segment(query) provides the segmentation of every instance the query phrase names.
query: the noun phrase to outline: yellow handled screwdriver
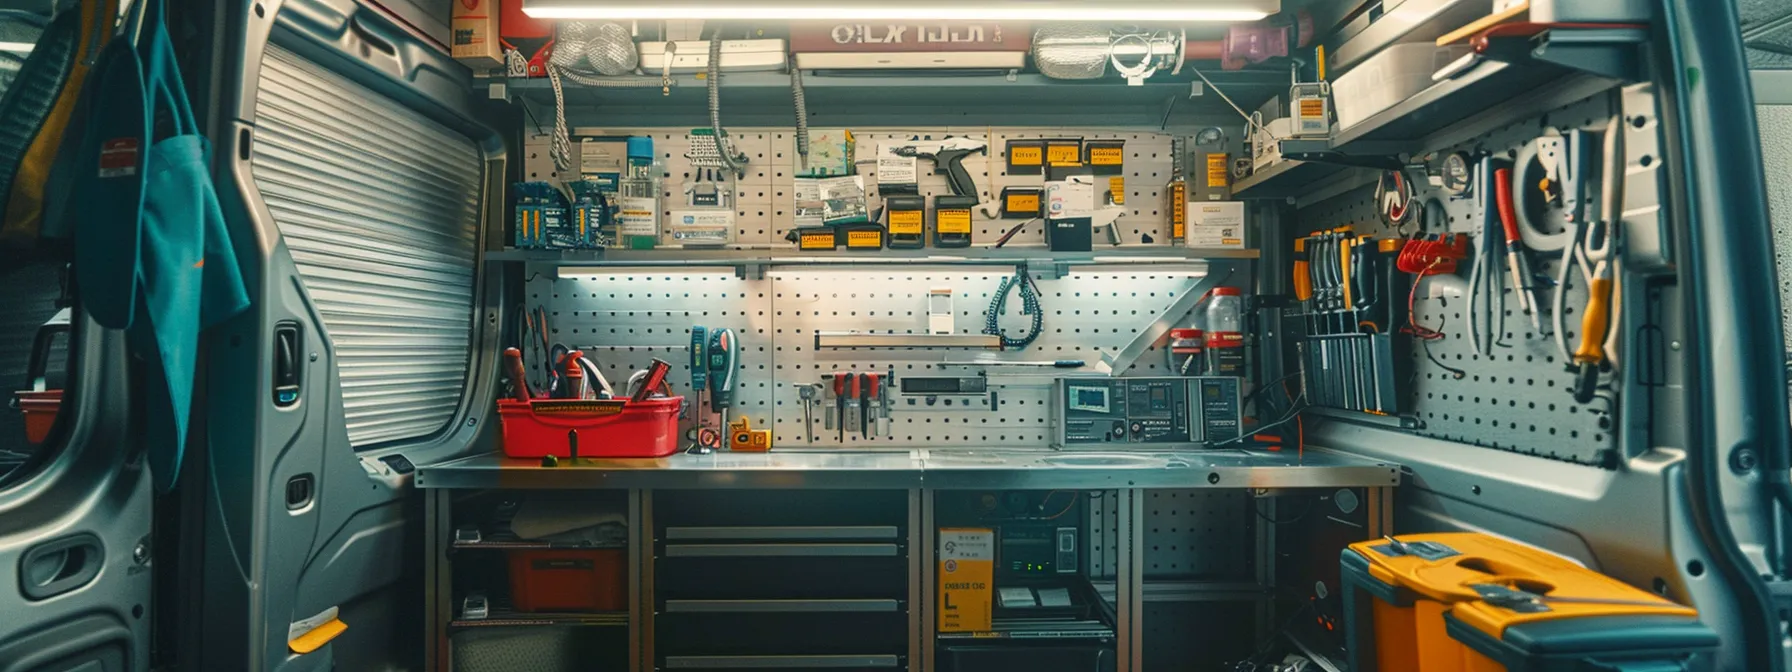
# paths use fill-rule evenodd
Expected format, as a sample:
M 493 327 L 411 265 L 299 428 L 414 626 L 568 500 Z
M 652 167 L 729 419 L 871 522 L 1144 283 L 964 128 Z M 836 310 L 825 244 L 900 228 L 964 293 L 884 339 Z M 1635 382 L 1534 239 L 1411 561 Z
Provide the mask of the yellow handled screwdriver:
M 1600 366 L 1605 357 L 1604 344 L 1609 329 L 1612 303 L 1622 298 L 1613 296 L 1613 257 L 1621 243 L 1623 184 L 1626 161 L 1622 137 L 1623 127 L 1619 118 L 1615 115 L 1605 131 L 1602 173 L 1602 198 L 1600 219 L 1587 228 L 1582 248 L 1587 262 L 1594 267 L 1588 289 L 1588 303 L 1584 311 L 1579 344 L 1573 356 L 1576 372 L 1573 395 L 1577 402 L 1586 403 L 1593 399 Z

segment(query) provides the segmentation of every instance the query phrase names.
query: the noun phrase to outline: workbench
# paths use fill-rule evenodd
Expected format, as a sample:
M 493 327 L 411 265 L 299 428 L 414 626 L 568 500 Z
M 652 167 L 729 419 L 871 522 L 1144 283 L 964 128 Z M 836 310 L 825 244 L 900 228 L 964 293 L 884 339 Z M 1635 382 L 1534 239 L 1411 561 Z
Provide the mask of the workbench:
M 454 610 L 448 548 L 455 545 L 450 510 L 458 490 L 620 490 L 628 496 L 629 585 L 637 587 L 629 601 L 629 670 L 654 670 L 654 494 L 672 491 L 738 491 L 750 501 L 753 491 L 857 491 L 906 498 L 907 520 L 898 547 L 906 549 L 907 583 L 908 670 L 932 670 L 935 645 L 934 492 L 977 490 L 1100 491 L 1103 510 L 1090 515 L 1114 523 L 1109 531 L 1112 583 L 1101 590 L 1115 605 L 1119 672 L 1143 671 L 1144 604 L 1162 599 L 1268 600 L 1276 578 L 1275 525 L 1257 525 L 1250 566 L 1256 581 L 1158 586 L 1156 591 L 1178 596 L 1153 596 L 1146 580 L 1147 501 L 1157 494 L 1195 491 L 1266 494 L 1295 490 L 1361 492 L 1364 539 L 1379 536 L 1391 527 L 1391 496 L 1403 477 L 1399 465 L 1309 447 L 1301 452 L 1245 450 L 1138 452 L 942 449 L 777 451 L 766 453 L 676 454 L 665 458 L 632 460 L 579 459 L 544 468 L 538 461 L 483 454 L 418 468 L 414 483 L 426 493 L 428 601 L 429 670 L 448 669 L 448 629 Z M 840 667 L 902 669 L 901 658 L 838 657 Z M 1268 609 L 1259 609 L 1258 631 L 1271 629 Z

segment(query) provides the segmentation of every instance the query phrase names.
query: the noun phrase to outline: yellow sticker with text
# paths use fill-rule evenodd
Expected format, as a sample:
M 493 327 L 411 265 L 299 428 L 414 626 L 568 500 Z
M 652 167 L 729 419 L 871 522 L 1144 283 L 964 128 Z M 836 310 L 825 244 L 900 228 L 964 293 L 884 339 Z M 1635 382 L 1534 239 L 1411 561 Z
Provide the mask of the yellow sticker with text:
M 923 233 L 924 221 L 924 212 L 919 210 L 892 210 L 888 218 L 889 224 L 888 228 L 891 234 L 919 235 Z
M 1010 163 L 1017 166 L 1035 166 L 1042 165 L 1044 157 L 1044 151 L 1042 147 L 1036 146 L 1014 146 L 1009 152 Z
M 883 243 L 881 230 L 854 230 L 847 233 L 847 248 L 881 248 Z
M 1089 148 L 1089 164 L 1096 166 L 1117 166 L 1123 164 L 1124 152 L 1123 147 L 1100 146 Z
M 1109 178 L 1109 193 L 1114 204 L 1119 204 L 1123 205 L 1125 202 L 1125 182 L 1123 176 L 1113 176 Z
M 1079 144 L 1059 144 L 1047 146 L 1046 160 L 1053 165 L 1078 165 L 1081 161 L 1081 148 Z
M 967 209 L 944 209 L 936 211 L 936 227 L 938 232 L 944 234 L 971 234 L 971 211 Z

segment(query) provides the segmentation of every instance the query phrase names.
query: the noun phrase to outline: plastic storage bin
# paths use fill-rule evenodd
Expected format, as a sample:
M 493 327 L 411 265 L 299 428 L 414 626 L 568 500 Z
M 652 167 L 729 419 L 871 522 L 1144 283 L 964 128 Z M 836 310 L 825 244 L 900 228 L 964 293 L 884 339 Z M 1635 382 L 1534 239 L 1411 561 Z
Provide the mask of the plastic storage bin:
M 1428 41 L 1421 43 L 1392 45 L 1334 79 L 1331 86 L 1338 128 L 1348 128 L 1425 90 L 1433 84 L 1432 73 L 1467 53 L 1467 46 L 1437 47 Z
M 623 549 L 547 549 L 512 551 L 509 556 L 509 568 L 512 606 L 520 612 L 574 612 L 619 611 L 627 609 L 626 559 Z
M 1474 533 L 1403 535 L 1398 544 L 1384 540 L 1354 543 L 1341 554 L 1347 639 L 1351 669 L 1361 672 L 1474 672 L 1579 670 L 1582 663 L 1603 656 L 1636 654 L 1628 660 L 1670 661 L 1716 645 L 1700 637 L 1711 633 L 1697 622 L 1695 611 L 1592 571 L 1559 556 L 1510 541 Z M 1528 593 L 1542 597 L 1537 602 L 1489 600 L 1489 595 L 1522 596 Z
M 540 399 L 526 402 L 500 398 L 498 406 L 503 433 L 503 452 L 513 458 L 570 457 L 636 458 L 661 457 L 672 454 L 678 448 L 678 415 L 685 400 L 681 396 L 654 398 L 637 402 L 621 400 L 556 400 Z

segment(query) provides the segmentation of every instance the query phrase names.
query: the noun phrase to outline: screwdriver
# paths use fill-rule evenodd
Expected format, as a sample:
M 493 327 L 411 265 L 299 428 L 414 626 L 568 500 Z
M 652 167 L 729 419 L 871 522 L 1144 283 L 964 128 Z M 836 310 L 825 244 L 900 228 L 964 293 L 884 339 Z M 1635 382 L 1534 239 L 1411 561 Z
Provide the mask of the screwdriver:
M 838 440 L 843 443 L 845 434 L 847 400 L 846 391 L 846 380 L 851 374 L 837 372 L 833 374 L 833 384 L 835 400 L 835 410 L 838 421 L 836 425 L 838 432 Z
M 525 376 L 525 370 L 520 349 L 513 347 L 504 349 L 503 356 L 506 372 L 512 383 L 514 399 L 521 402 L 529 402 L 533 395 Z
M 873 435 L 871 431 L 873 425 L 871 421 L 872 409 L 872 399 L 878 395 L 878 378 L 875 374 L 865 373 L 859 376 L 863 386 L 859 399 L 861 438 L 869 439 Z
M 725 430 L 728 425 L 728 410 L 733 404 L 738 369 L 739 347 L 733 331 L 727 328 L 718 328 L 711 331 L 707 345 L 708 379 L 711 405 L 720 415 L 721 425 Z
M 706 391 L 708 376 L 708 364 L 706 355 L 708 334 L 706 328 L 700 325 L 692 325 L 691 330 L 691 339 L 689 353 L 689 366 L 691 377 L 691 390 L 696 397 L 697 411 L 701 413 L 703 397 Z

